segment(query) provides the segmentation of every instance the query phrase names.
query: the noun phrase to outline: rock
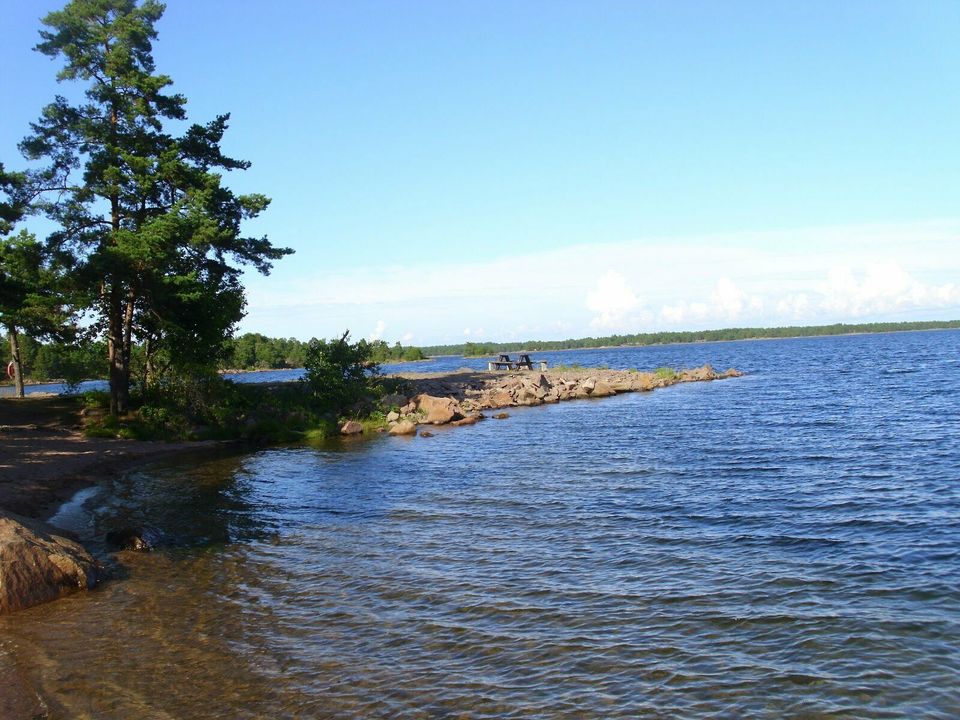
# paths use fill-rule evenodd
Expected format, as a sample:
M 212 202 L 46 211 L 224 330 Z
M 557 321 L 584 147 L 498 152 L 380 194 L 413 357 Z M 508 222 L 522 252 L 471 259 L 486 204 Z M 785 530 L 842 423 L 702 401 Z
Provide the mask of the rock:
M 419 436 L 425 438 L 434 437 L 435 435 L 434 433 L 427 430 L 425 430 L 421 432 L 420 431 Z
M 523 386 L 516 391 L 516 402 L 521 405 L 535 404 L 538 399 L 537 394 L 531 387 Z
M 359 421 L 350 420 L 343 424 L 343 425 L 340 429 L 340 434 L 345 435 L 353 435 L 363 433 L 363 426 Z
M 590 393 L 590 397 L 606 397 L 616 394 L 615 390 L 605 382 L 598 380 L 595 383 Z
M 386 416 L 386 422 L 397 422 L 400 418 L 400 414 L 395 411 L 390 411 Z
M 631 389 L 637 391 L 651 391 L 655 386 L 656 377 L 653 373 L 645 372 L 639 372 L 633 380 L 631 384 Z
M 498 389 L 490 392 L 488 399 L 488 406 L 491 408 L 507 407 L 514 404 L 514 400 L 511 394 L 505 390 Z
M 690 382 L 691 381 L 703 381 L 717 379 L 718 375 L 710 364 L 706 364 L 699 368 L 688 370 L 684 370 L 681 374 L 682 381 Z
M 408 398 L 404 395 L 397 393 L 393 393 L 384 396 L 380 401 L 381 407 L 385 409 L 396 408 L 401 408 L 408 404 Z
M 457 402 L 451 398 L 438 397 L 422 394 L 416 398 L 418 409 L 425 413 L 424 424 L 445 424 L 454 420 L 464 417 L 462 410 Z
M 742 377 L 743 373 L 736 369 L 731 367 L 723 373 L 722 372 L 722 377 L 727 378 L 738 377 Z
M 480 420 L 480 416 L 476 415 L 470 415 L 459 420 L 453 421 L 450 425 L 457 426 L 463 426 L 474 425 Z
M 390 428 L 389 433 L 391 435 L 415 435 L 417 432 L 417 426 L 412 422 L 408 420 L 404 420 L 397 423 L 397 424 Z
M 537 379 L 532 383 L 537 387 L 547 389 L 551 388 L 552 386 L 546 376 L 541 373 Z
M 493 418 L 499 420 L 504 420 L 509 418 L 510 417 L 509 413 L 504 412 L 497 414 L 493 415 Z
M 416 410 L 416 403 L 411 402 L 401 407 L 399 411 L 401 415 L 408 415 L 414 413 Z
M 103 576 L 102 566 L 78 543 L 63 536 L 60 531 L 44 523 L 4 512 L 0 516 L 0 613 L 10 612 L 42 603 L 82 590 L 94 587 Z
M 158 529 L 147 526 L 120 529 L 108 532 L 105 537 L 106 543 L 116 549 L 143 552 L 149 552 L 162 544 L 163 535 Z

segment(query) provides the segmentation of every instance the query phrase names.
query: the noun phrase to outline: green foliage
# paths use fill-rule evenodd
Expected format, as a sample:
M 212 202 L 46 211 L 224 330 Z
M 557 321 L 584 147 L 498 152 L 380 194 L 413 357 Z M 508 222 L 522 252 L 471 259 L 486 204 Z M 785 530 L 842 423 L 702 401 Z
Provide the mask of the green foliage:
M 307 354 L 311 343 L 317 341 L 303 342 L 293 338 L 271 338 L 258 333 L 247 333 L 238 337 L 227 340 L 224 345 L 222 368 L 233 370 L 260 370 L 304 367 L 307 361 Z M 381 340 L 368 342 L 370 352 L 369 361 L 379 364 L 390 362 L 417 361 L 427 359 L 419 347 L 404 347 L 398 342 L 391 346 Z
M 432 352 L 428 349 L 424 350 L 429 354 L 460 354 L 466 357 L 481 357 L 496 354 L 501 351 L 501 345 L 494 343 L 483 343 L 467 342 L 460 346 L 441 346 L 441 350 L 446 349 L 447 347 L 455 349 L 449 353 L 443 352 L 436 353 Z
M 349 342 L 350 334 L 348 330 L 337 340 L 312 340 L 308 349 L 305 365 L 306 373 L 304 379 L 320 411 L 339 413 L 345 412 L 367 396 L 370 388 L 370 378 L 378 373 L 380 367 L 371 360 L 372 352 L 370 343 L 362 339 L 353 344 Z
M 224 369 L 239 370 L 257 370 L 291 368 L 300 368 L 304 366 L 309 345 L 294 338 L 270 338 L 258 333 L 247 333 L 236 338 L 228 339 L 224 345 L 223 359 L 221 365 Z
M 24 215 L 27 209 L 27 203 L 22 193 L 26 185 L 27 179 L 25 174 L 5 171 L 4 165 L 0 162 L 0 236 L 8 235 L 12 231 L 17 223 Z
M 109 393 L 102 391 L 91 390 L 83 393 L 81 399 L 85 408 L 90 409 L 100 409 L 105 410 L 109 408 Z
M 654 375 L 664 380 L 670 381 L 675 379 L 678 374 L 676 370 L 672 368 L 666 367 L 659 367 L 654 371 Z
M 104 342 L 51 343 L 43 344 L 28 340 L 22 343 L 22 353 L 27 376 L 37 381 L 48 381 L 61 380 L 70 386 L 74 386 L 87 379 L 99 379 L 105 377 L 107 367 Z
M 579 363 L 574 363 L 572 364 L 562 364 L 554 366 L 553 370 L 560 371 L 577 371 L 585 369 L 583 365 Z
M 377 340 L 370 343 L 371 349 L 371 360 L 377 363 L 395 362 L 418 361 L 427 359 L 420 348 L 411 346 L 404 348 L 400 342 L 396 342 L 392 347 L 382 340 Z

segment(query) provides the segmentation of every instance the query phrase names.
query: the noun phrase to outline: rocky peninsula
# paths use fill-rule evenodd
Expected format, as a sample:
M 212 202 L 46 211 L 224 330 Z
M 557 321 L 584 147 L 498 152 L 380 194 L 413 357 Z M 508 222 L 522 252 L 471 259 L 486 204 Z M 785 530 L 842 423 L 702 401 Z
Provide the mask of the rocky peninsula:
M 630 392 L 645 392 L 679 383 L 709 381 L 742 376 L 741 372 L 732 368 L 719 373 L 708 364 L 698 368 L 678 371 L 665 368 L 652 372 L 575 367 L 563 367 L 540 371 L 528 370 L 501 372 L 478 371 L 467 369 L 452 373 L 402 373 L 395 375 L 406 380 L 410 389 L 408 394 L 392 394 L 382 399 L 381 406 L 387 413 L 385 431 L 395 435 L 415 435 L 419 425 L 471 425 L 488 417 L 485 411 L 501 410 L 521 406 L 527 407 L 573 400 L 597 399 Z M 364 427 L 360 423 L 348 422 L 341 427 L 341 434 L 349 435 L 363 433 Z M 491 417 L 503 419 L 505 413 L 495 413 Z

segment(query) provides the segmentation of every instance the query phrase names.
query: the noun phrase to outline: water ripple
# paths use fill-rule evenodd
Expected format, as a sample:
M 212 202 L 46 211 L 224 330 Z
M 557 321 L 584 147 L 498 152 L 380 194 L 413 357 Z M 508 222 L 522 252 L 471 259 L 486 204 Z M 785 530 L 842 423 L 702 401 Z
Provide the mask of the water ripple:
M 620 367 L 712 364 L 751 372 L 741 380 L 677 386 L 658 392 L 514 411 L 509 421 L 438 433 L 429 443 L 391 439 L 318 448 L 284 448 L 137 474 L 93 510 L 92 525 L 147 519 L 178 540 L 169 551 L 126 560 L 126 579 L 95 593 L 0 620 L 1 635 L 63 717 L 419 717 L 464 718 L 807 717 L 954 717 L 960 714 L 960 491 L 955 468 L 960 455 L 956 332 L 609 350 L 562 354 L 562 362 Z M 90 637 L 111 638 L 92 652 Z

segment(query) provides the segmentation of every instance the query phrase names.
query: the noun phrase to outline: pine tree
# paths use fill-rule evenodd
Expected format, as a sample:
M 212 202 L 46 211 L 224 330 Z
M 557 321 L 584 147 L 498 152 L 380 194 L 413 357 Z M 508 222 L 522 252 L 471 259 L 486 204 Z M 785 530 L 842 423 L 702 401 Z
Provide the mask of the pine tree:
M 52 251 L 69 253 L 75 260 L 75 278 L 94 294 L 98 327 L 107 339 L 112 414 L 128 411 L 132 347 L 138 338 L 158 343 L 193 337 L 192 355 L 215 355 L 243 313 L 240 266 L 251 265 L 265 275 L 289 249 L 274 247 L 267 238 L 243 237 L 241 221 L 258 216 L 270 202 L 261 194 L 236 195 L 222 184 L 220 172 L 246 169 L 250 163 L 226 157 L 219 147 L 230 116 L 222 114 L 206 125 L 192 125 L 179 138 L 166 131 L 186 119 L 184 96 L 170 92 L 172 79 L 155 71 L 151 47 L 164 6 L 152 0 L 72 0 L 60 11 L 45 16 L 38 52 L 64 61 L 57 79 L 85 84 L 85 102 L 73 105 L 60 95 L 46 108 L 20 147 L 27 159 L 48 161 L 46 169 L 33 178 L 42 192 L 35 206 L 60 226 L 48 239 Z M 221 309 L 198 319 L 198 307 L 210 304 Z M 189 327 L 203 327 L 191 336 Z

